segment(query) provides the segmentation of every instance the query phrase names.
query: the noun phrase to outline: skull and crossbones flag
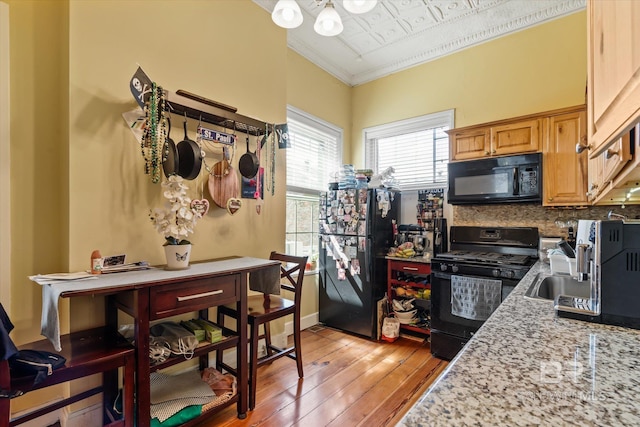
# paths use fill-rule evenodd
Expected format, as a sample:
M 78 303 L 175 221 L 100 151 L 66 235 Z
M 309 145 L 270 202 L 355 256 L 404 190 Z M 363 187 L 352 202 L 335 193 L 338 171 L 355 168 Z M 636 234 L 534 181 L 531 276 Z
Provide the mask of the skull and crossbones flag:
M 146 74 L 140 66 L 136 71 L 130 81 L 130 90 L 136 101 L 140 107 L 144 107 L 145 103 L 149 98 L 151 94 L 152 88 L 152 81 Z

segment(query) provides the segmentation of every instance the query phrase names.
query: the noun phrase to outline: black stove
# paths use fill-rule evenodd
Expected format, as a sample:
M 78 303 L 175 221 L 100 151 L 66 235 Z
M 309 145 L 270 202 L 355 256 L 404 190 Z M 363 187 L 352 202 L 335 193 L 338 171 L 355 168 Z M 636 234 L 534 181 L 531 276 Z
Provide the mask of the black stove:
M 525 265 L 529 262 L 530 257 L 526 255 L 507 254 L 495 252 L 478 252 L 458 250 L 452 250 L 452 251 L 439 255 L 439 258 L 453 261 L 486 263 L 497 264 L 504 264 Z
M 481 227 L 451 226 L 450 231 L 450 251 L 439 254 L 431 260 L 431 290 L 432 302 L 431 325 L 431 350 L 433 355 L 450 361 L 509 294 L 537 260 L 539 236 L 537 228 L 525 227 Z
M 521 279 L 536 261 L 538 253 L 538 245 L 539 237 L 537 228 L 527 227 L 504 227 L 492 228 L 480 227 L 452 226 L 450 231 L 451 241 L 449 252 L 438 254 L 432 261 L 432 270 L 449 271 L 453 273 L 514 279 Z

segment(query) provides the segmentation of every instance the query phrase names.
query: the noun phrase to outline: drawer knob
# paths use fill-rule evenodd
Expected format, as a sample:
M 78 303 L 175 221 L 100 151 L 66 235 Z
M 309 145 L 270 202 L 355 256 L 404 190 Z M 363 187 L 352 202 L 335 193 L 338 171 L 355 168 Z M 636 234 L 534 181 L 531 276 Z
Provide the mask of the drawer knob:
M 606 153 L 605 156 L 606 159 L 610 159 L 615 156 L 619 154 L 619 150 L 615 150 L 610 148 L 611 149 L 607 149 L 605 153 Z
M 181 302 L 195 299 L 202 298 L 216 295 L 224 293 L 223 292 L 223 290 L 215 290 L 213 291 L 196 294 L 185 296 L 178 296 L 176 301 Z

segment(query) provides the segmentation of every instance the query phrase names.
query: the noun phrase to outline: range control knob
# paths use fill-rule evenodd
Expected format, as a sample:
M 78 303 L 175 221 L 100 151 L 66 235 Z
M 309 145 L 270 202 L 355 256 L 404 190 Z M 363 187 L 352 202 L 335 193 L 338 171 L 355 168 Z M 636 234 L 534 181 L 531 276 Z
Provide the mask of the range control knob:
M 495 277 L 500 277 L 500 275 L 501 271 L 498 269 L 493 269 L 492 271 L 492 275 Z
M 505 275 L 506 277 L 511 279 L 515 277 L 515 272 L 512 270 L 507 270 L 505 273 Z
M 440 266 L 441 271 L 446 271 L 447 269 L 447 265 L 445 263 L 441 263 Z
M 453 265 L 451 268 L 452 272 L 454 272 L 454 273 L 458 272 L 459 269 L 457 265 Z

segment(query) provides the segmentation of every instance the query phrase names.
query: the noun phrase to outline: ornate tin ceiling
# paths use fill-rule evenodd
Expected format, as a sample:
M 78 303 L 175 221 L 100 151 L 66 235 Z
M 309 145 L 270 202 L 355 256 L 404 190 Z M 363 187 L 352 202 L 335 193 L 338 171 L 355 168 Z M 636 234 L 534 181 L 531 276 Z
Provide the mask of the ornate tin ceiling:
M 487 41 L 560 17 L 585 9 L 586 0 L 380 0 L 373 10 L 362 15 L 352 15 L 342 7 L 342 0 L 333 0 L 344 25 L 344 30 L 339 36 L 327 37 L 316 34 L 313 29 L 313 24 L 327 0 L 297 0 L 304 16 L 304 23 L 299 27 L 288 31 L 288 46 L 295 51 L 347 84 L 355 86 Z M 253 0 L 270 13 L 278 0 Z

